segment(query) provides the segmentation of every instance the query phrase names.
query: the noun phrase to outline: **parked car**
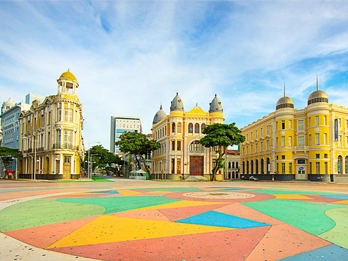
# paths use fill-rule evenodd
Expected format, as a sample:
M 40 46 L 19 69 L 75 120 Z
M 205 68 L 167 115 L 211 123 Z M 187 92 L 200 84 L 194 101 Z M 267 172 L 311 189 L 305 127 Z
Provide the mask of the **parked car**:
M 243 175 L 243 177 L 242 175 L 240 179 L 243 180 L 248 180 L 248 178 Z
M 259 179 L 254 177 L 255 176 L 251 176 L 250 175 L 249 180 L 256 181 L 260 180 Z

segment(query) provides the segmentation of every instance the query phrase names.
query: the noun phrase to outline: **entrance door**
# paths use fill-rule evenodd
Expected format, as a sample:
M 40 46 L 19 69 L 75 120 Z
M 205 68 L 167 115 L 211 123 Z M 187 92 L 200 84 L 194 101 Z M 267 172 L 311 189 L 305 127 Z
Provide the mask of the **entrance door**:
M 306 175 L 306 171 L 305 167 L 301 166 L 302 167 L 298 167 L 296 176 L 296 180 L 305 180 L 307 179 Z
M 190 175 L 203 175 L 203 167 L 204 157 L 202 156 L 190 156 Z

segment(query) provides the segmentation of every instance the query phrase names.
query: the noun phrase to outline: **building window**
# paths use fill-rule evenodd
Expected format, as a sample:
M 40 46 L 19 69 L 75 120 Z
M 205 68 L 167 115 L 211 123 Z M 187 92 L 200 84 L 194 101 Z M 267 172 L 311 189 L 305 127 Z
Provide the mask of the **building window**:
M 339 146 L 343 147 L 342 146 L 342 135 L 339 135 Z
M 292 120 L 290 120 L 288 121 L 289 127 L 289 129 L 292 129 Z
M 260 144 L 260 152 L 264 151 L 263 150 L 263 141 L 261 141 Z
M 292 163 L 289 163 L 289 174 L 292 174 Z
M 298 120 L 298 130 L 304 130 L 304 121 L 302 120 Z
M 180 151 L 181 151 L 181 141 L 177 141 L 177 150 Z
M 323 140 L 324 138 L 323 142 L 324 140 L 324 145 L 327 145 L 327 133 L 324 133 Z
M 328 154 L 325 153 L 324 156 L 324 158 L 328 158 Z
M 281 147 L 285 147 L 285 136 L 282 136 L 281 139 Z
M 308 126 L 311 127 L 311 117 L 309 117 L 308 120 Z
M 285 120 L 282 120 L 281 124 L 283 125 L 281 126 L 284 131 L 285 127 Z
M 315 126 L 319 126 L 319 116 L 315 116 Z
M 312 144 L 312 136 L 313 135 L 309 134 L 309 146 L 313 145 Z
M 200 133 L 200 126 L 197 122 L 195 125 L 195 133 Z
M 60 149 L 61 147 L 61 130 L 57 130 L 57 149 Z
M 193 133 L 193 124 L 191 123 L 189 123 L 188 128 L 188 133 Z
M 321 134 L 317 133 L 315 135 L 315 143 L 316 145 L 320 145 L 320 135 Z
M 312 162 L 310 162 L 310 167 L 309 165 L 310 170 L 309 168 L 309 174 L 312 174 Z
M 263 136 L 263 128 L 261 128 L 261 134 L 260 134 L 262 138 Z
M 289 145 L 288 143 L 289 147 L 292 147 L 292 136 L 289 136 L 288 139 Z
M 204 152 L 204 148 L 203 147 L 199 142 L 200 141 L 196 140 L 192 142 L 189 147 L 189 151 L 192 152 Z
M 60 121 L 62 120 L 62 112 L 60 108 L 58 108 L 57 111 L 57 120 Z
M 70 122 L 72 122 L 73 121 L 72 116 L 72 109 L 65 109 L 64 113 L 65 111 L 65 121 Z
M 172 141 L 172 151 L 176 150 L 175 149 L 175 141 Z
M 258 139 L 258 130 L 256 130 L 256 139 Z
M 320 162 L 316 162 L 316 174 L 320 174 Z
M 327 125 L 327 116 L 324 116 L 324 125 Z
M 285 174 L 285 163 L 282 163 L 282 174 Z
M 178 133 L 181 133 L 182 130 L 181 129 L 182 126 L 180 122 L 177 124 L 177 129 Z
M 71 161 L 71 157 L 67 156 L 65 156 L 64 159 L 64 163 L 70 163 Z
M 267 140 L 266 143 L 266 151 L 270 150 L 269 149 L 269 140 Z
M 201 125 L 201 131 L 203 131 L 203 130 L 206 126 L 206 124 L 204 123 L 202 124 Z
M 328 163 L 326 162 L 324 162 L 324 168 L 325 174 L 328 174 Z
M 71 149 L 72 147 L 72 131 L 66 130 L 64 132 L 64 148 L 67 149 Z
M 175 123 L 172 123 L 172 133 L 175 133 Z
M 316 159 L 319 159 L 320 158 L 320 154 L 316 154 Z
M 270 135 L 270 126 L 268 124 L 266 127 L 266 134 L 269 135 Z
M 298 146 L 303 147 L 304 145 L 304 136 L 298 136 Z
M 285 155 L 282 155 L 282 160 L 285 160 Z

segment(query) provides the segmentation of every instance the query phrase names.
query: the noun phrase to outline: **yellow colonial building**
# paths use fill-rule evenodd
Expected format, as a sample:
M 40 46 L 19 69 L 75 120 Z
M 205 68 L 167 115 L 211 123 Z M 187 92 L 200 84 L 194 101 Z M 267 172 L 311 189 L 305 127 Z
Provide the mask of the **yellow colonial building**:
M 262 179 L 291 180 L 314 180 L 339 181 L 348 178 L 348 108 L 328 103 L 328 95 L 323 91 L 318 89 L 318 81 L 316 89 L 308 98 L 307 107 L 299 110 L 294 108 L 294 104 L 291 98 L 285 96 L 285 86 L 284 89 L 284 96 L 279 99 L 276 105 L 276 110 L 268 115 L 250 124 L 242 129 L 242 133 L 246 138 L 245 142 L 241 145 L 241 174 L 257 175 Z
M 207 125 L 224 122 L 223 110 L 221 102 L 216 95 L 210 104 L 209 112 L 206 112 L 197 105 L 189 111 L 185 113 L 183 102 L 177 93 L 171 103 L 169 116 L 164 112 L 161 106 L 159 111 L 154 116 L 152 128 L 152 135 L 154 140 L 158 141 L 162 145 L 159 149 L 153 152 L 152 161 L 152 173 L 155 178 L 160 176 L 168 179 L 177 180 L 191 176 L 204 176 L 209 179 L 212 171 L 213 161 L 216 155 L 212 149 L 203 147 L 198 141 L 203 137 L 202 130 Z M 217 174 L 217 179 L 223 179 L 222 170 Z
M 20 142 L 19 149 L 23 155 L 20 166 L 19 177 L 23 178 L 40 179 L 65 179 L 78 178 L 80 174 L 80 164 L 84 154 L 84 146 L 82 136 L 83 123 L 82 106 L 77 95 L 79 85 L 75 76 L 69 71 L 62 73 L 58 80 L 58 90 L 57 94 L 46 97 L 42 103 L 36 100 L 32 104 L 30 109 L 21 113 L 19 117 L 20 133 Z

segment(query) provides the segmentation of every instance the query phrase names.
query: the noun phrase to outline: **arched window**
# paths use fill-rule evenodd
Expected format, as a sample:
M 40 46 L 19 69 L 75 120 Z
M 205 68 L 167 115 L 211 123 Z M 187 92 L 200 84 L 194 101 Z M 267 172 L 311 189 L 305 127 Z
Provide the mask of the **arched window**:
M 182 126 L 180 122 L 177 124 L 177 132 L 180 133 L 181 133 L 181 126 Z
M 175 133 L 175 123 L 172 123 L 172 133 Z
M 203 145 L 200 144 L 198 140 L 193 141 L 189 146 L 189 149 L 190 153 L 200 153 L 204 152 L 204 148 Z
M 201 130 L 203 131 L 203 130 L 206 126 L 206 124 L 204 122 L 201 126 Z
M 195 133 L 199 133 L 200 131 L 200 126 L 197 122 L 195 125 Z
M 193 124 L 191 123 L 189 123 L 188 128 L 188 133 L 193 133 Z

